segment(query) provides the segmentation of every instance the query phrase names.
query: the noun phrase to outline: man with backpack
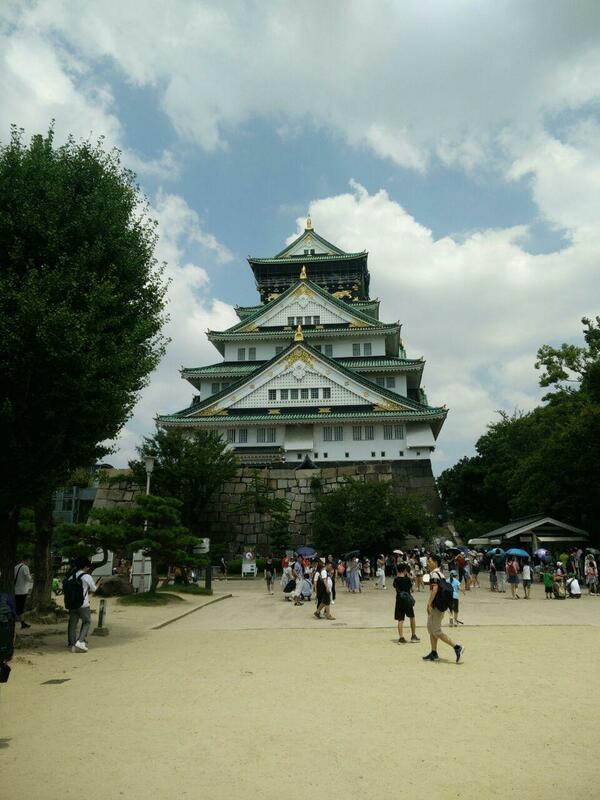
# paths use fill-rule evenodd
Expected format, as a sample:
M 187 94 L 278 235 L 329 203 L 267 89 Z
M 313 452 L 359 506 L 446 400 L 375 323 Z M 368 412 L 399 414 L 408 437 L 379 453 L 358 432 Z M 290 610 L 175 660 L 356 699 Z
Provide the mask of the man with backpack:
M 92 563 L 88 557 L 77 557 L 74 568 L 65 579 L 63 583 L 63 592 L 65 607 L 69 610 L 68 633 L 68 645 L 73 653 L 84 653 L 88 651 L 86 640 L 91 623 L 91 616 L 89 594 L 96 592 L 98 587 L 101 583 L 101 578 L 97 586 L 90 574 Z M 81 626 L 78 636 L 77 629 L 80 620 Z
M 422 659 L 428 661 L 437 661 L 439 657 L 437 651 L 437 641 L 441 640 L 454 650 L 456 660 L 458 664 L 464 651 L 464 647 L 455 643 L 443 633 L 442 628 L 444 613 L 452 608 L 453 598 L 453 589 L 451 585 L 445 578 L 440 568 L 441 558 L 435 554 L 430 554 L 428 560 L 428 567 L 430 571 L 430 591 L 427 606 L 428 621 L 427 628 L 430 636 L 431 652 Z

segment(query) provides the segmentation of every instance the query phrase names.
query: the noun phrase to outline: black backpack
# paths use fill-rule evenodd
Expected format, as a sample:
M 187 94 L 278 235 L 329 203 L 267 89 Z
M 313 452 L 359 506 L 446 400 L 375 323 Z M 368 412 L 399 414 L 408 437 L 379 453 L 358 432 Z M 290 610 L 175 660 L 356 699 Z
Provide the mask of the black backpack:
M 84 598 L 84 590 L 81 575 L 77 576 L 77 570 L 73 570 L 63 581 L 63 587 L 64 605 L 67 610 L 77 610 L 83 606 Z
M 444 612 L 452 608 L 453 602 L 453 589 L 451 584 L 444 578 L 440 577 L 437 582 L 438 588 L 433 603 L 434 607 L 439 611 Z
M 15 618 L 14 613 L 8 603 L 8 595 L 4 593 L 0 593 L 0 662 L 8 660 L 12 657 L 14 646 L 15 624 Z

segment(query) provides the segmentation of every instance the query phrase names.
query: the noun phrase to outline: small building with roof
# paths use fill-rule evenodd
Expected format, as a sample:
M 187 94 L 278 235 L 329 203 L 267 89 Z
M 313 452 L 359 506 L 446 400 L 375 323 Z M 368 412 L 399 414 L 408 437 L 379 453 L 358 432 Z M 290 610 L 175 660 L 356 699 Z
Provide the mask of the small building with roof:
M 559 547 L 573 547 L 577 545 L 585 545 L 589 539 L 589 535 L 586 531 L 543 514 L 537 514 L 516 519 L 507 524 L 488 533 L 468 541 L 469 546 L 500 546 L 504 548 L 520 547 L 535 552 L 538 548 L 555 549 Z

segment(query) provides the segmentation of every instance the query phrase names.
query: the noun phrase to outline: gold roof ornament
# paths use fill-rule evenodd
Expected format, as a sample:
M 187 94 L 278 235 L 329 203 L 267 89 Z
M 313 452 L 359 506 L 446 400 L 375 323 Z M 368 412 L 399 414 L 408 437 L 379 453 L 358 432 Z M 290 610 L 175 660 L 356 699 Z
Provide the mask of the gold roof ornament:
M 307 217 L 306 223 L 305 230 L 313 230 L 313 226 L 312 221 L 310 215 Z
M 302 330 L 302 326 L 298 324 L 294 337 L 294 341 L 297 342 L 303 342 L 304 340 L 304 336 Z
M 307 272 L 306 267 L 307 266 L 303 265 L 300 272 L 299 279 L 302 280 L 306 280 L 307 278 Z

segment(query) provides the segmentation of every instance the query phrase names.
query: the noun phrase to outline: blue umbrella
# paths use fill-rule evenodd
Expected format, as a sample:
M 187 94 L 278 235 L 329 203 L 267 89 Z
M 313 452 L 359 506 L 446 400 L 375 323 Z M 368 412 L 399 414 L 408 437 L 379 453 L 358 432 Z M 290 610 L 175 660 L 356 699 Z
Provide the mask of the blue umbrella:
M 502 548 L 498 547 L 491 547 L 487 552 L 487 554 L 494 554 L 498 553 L 502 555 L 503 555 L 505 551 Z
M 512 548 L 508 550 L 507 549 L 506 554 L 508 555 L 520 557 L 529 557 L 529 553 L 523 549 L 519 548 Z
M 310 557 L 315 555 L 317 551 L 313 547 L 307 546 L 303 546 L 296 549 L 297 554 L 302 557 Z

